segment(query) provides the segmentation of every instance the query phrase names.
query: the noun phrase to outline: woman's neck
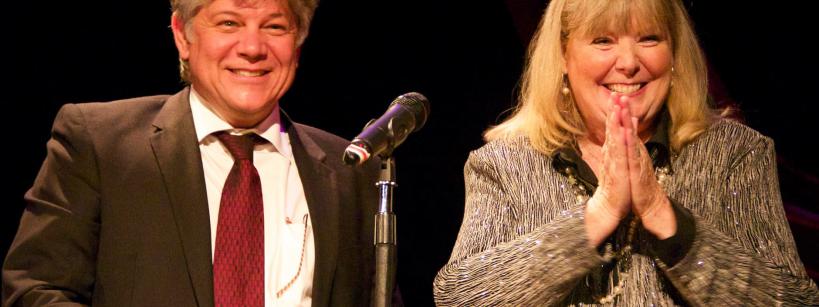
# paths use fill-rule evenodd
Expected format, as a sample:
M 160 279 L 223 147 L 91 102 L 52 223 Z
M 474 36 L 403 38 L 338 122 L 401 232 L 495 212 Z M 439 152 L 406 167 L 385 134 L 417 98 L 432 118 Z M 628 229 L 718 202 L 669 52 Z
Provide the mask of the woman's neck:
M 597 177 L 599 177 L 599 171 L 602 167 L 602 158 L 603 154 L 602 149 L 602 141 L 600 144 L 587 137 L 585 137 L 578 140 L 577 143 L 580 151 L 581 157 L 589 166 Z

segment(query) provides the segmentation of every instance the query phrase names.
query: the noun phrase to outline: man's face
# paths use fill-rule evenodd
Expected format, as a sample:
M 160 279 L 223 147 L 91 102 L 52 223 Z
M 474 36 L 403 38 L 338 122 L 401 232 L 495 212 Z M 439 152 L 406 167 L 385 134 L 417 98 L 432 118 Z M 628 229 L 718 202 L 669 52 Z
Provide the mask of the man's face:
M 214 112 L 235 127 L 252 127 L 267 117 L 290 86 L 295 74 L 299 54 L 296 44 L 297 29 L 285 0 L 261 0 L 257 1 L 227 0 L 214 0 L 205 6 L 193 17 L 188 30 L 175 14 L 171 19 L 176 45 L 181 58 L 189 61 L 192 86 Z

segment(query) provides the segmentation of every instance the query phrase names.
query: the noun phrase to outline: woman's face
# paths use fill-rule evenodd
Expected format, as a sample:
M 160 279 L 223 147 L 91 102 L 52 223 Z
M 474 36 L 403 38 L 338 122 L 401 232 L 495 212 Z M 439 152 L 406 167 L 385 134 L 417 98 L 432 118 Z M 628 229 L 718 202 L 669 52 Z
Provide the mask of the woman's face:
M 667 96 L 671 79 L 673 58 L 670 42 L 666 34 L 660 31 L 643 33 L 643 31 L 629 30 L 628 33 L 603 33 L 591 35 L 569 35 L 565 53 L 565 71 L 568 77 L 572 93 L 585 124 L 591 135 L 604 135 L 606 117 L 609 111 L 611 92 L 617 92 L 629 97 L 629 103 L 633 116 L 638 118 L 641 137 L 653 127 L 653 123 Z

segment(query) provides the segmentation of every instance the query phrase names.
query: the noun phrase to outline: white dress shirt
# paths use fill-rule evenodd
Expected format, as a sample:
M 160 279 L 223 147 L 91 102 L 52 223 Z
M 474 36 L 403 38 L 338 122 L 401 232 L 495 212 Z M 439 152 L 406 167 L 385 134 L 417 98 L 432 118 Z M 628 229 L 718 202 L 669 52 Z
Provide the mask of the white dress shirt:
M 253 160 L 260 176 L 263 200 L 264 232 L 265 306 L 311 306 L 314 265 L 314 242 L 310 217 L 303 189 L 293 155 L 288 134 L 281 125 L 278 105 L 269 116 L 253 129 L 235 129 L 216 114 L 204 104 L 200 96 L 192 88 L 190 96 L 190 103 L 204 170 L 210 218 L 212 257 L 215 249 L 219 210 L 223 186 L 234 162 L 230 153 L 212 133 L 226 130 L 232 133 L 254 132 L 270 143 L 255 146 Z M 298 275 L 292 285 L 286 286 Z M 307 216 L 306 226 L 303 220 Z

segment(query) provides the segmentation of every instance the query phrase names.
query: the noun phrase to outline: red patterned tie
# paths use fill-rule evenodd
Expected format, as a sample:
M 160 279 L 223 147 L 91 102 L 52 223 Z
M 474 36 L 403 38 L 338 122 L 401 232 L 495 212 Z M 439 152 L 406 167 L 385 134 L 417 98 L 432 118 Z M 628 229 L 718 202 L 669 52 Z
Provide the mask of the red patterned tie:
M 258 173 L 253 164 L 253 146 L 261 140 L 256 134 L 237 136 L 222 131 L 215 135 L 224 145 L 234 158 L 234 163 L 223 187 L 219 212 L 213 268 L 214 272 L 214 286 L 215 306 L 220 307 L 247 306 L 264 306 L 264 224 L 261 185 Z

